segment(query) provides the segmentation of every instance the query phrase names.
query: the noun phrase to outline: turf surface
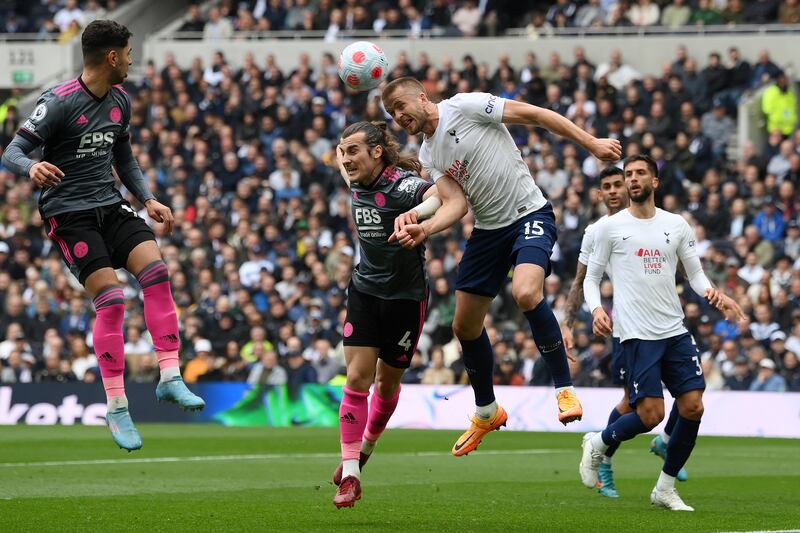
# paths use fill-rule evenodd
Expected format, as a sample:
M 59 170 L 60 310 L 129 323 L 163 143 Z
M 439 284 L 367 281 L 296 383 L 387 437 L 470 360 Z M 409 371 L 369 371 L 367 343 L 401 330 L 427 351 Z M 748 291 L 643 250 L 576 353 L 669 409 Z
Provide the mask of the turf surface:
M 700 438 L 687 468 L 691 479 L 678 487 L 686 502 L 698 509 L 695 513 L 674 513 L 651 508 L 648 496 L 660 469 L 660 459 L 647 453 L 648 439 L 645 435 L 622 446 L 614 461 L 620 499 L 608 500 L 581 485 L 577 470 L 580 453 L 580 435 L 503 432 L 492 433 L 475 453 L 462 459 L 448 456 L 457 432 L 388 430 L 363 474 L 364 498 L 352 509 L 337 510 L 331 503 L 334 492 L 329 476 L 338 462 L 338 431 L 333 428 L 227 428 L 209 425 L 140 425 L 145 448 L 130 455 L 116 448 L 104 427 L 0 427 L 0 531 L 318 531 L 530 531 L 683 532 L 787 529 L 800 527 L 800 440 L 725 438 Z

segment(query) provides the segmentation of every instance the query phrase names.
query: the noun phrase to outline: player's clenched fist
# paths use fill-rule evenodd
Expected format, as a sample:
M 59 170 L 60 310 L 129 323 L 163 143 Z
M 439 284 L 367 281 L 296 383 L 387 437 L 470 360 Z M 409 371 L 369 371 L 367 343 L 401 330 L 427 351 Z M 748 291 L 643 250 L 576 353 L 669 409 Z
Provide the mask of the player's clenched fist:
M 157 222 L 165 224 L 165 229 L 168 234 L 172 233 L 174 222 L 174 217 L 170 209 L 166 206 L 153 199 L 150 199 L 145 204 L 149 216 Z
M 614 162 L 620 160 L 622 157 L 622 148 L 619 140 L 607 138 L 603 138 L 601 139 L 595 139 L 591 147 L 591 151 L 594 156 L 603 161 L 610 162 Z
M 597 307 L 593 312 L 593 330 L 594 334 L 604 338 L 608 337 L 612 332 L 612 326 L 611 321 L 606 312 L 601 307 Z
M 57 166 L 45 161 L 41 161 L 32 166 L 29 172 L 29 176 L 35 184 L 43 188 L 46 187 L 53 187 L 59 184 L 64 174 Z
M 403 231 L 407 225 L 417 224 L 418 220 L 416 210 L 413 209 L 402 214 L 395 218 L 394 225 L 394 233 L 389 237 L 389 242 L 396 240 L 401 231 Z

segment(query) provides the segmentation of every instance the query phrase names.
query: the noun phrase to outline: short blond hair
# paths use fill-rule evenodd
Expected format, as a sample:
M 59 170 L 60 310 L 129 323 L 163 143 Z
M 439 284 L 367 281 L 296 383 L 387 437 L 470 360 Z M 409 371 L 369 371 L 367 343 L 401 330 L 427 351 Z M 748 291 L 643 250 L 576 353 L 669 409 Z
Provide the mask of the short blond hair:
M 393 93 L 402 88 L 409 88 L 427 94 L 425 88 L 421 82 L 415 78 L 406 76 L 408 77 L 402 77 L 392 81 L 383 89 L 382 98 L 385 106 L 386 101 Z

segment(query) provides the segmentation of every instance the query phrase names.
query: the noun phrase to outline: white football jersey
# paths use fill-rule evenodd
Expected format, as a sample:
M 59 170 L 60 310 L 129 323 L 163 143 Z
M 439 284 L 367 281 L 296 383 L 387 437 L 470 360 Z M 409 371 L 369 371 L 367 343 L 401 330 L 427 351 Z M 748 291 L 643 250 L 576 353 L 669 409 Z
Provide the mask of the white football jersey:
M 608 215 L 604 215 L 596 221 L 586 227 L 581 243 L 580 251 L 578 261 L 583 265 L 588 266 L 590 258 L 594 248 L 595 240 L 595 230 L 596 226 L 604 221 L 608 218 Z M 612 325 L 613 329 L 612 334 L 613 337 L 619 337 L 619 333 L 616 326 L 616 322 L 613 318 L 613 313 L 612 316 Z M 605 272 L 613 284 L 613 280 L 610 265 L 606 265 Z
M 658 209 L 652 219 L 637 219 L 626 209 L 594 225 L 594 247 L 590 259 L 591 266 L 614 271 L 614 328 L 623 342 L 630 339 L 660 340 L 687 332 L 683 323 L 684 315 L 677 292 L 675 278 L 678 262 L 697 255 L 694 232 L 681 216 Z
M 486 93 L 463 93 L 438 103 L 439 123 L 433 135 L 424 139 L 419 154 L 419 159 L 434 181 L 445 175 L 452 177 L 460 184 L 473 210 L 476 229 L 495 229 L 508 226 L 520 218 L 543 207 L 546 200 L 531 175 L 502 119 L 505 99 Z

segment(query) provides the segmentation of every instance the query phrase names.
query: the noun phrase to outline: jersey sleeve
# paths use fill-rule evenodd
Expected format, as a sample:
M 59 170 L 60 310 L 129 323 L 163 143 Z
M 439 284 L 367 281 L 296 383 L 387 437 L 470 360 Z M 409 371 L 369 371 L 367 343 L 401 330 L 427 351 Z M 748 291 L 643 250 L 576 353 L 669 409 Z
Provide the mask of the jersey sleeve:
M 122 98 L 122 104 L 121 108 L 122 112 L 122 131 L 117 139 L 117 142 L 127 142 L 130 138 L 131 102 L 129 96 L 124 91 L 120 90 Z
M 578 261 L 582 264 L 588 266 L 594 245 L 594 223 L 586 228 L 582 239 Z
M 696 247 L 696 237 L 694 231 L 684 219 L 681 219 L 682 222 L 681 227 L 681 238 L 677 253 L 679 258 L 682 262 L 687 259 L 699 256 Z
M 19 129 L 19 133 L 38 145 L 46 143 L 57 131 L 60 125 L 62 112 L 59 98 L 47 92 L 40 96 L 32 113 Z
M 595 266 L 600 268 L 601 274 L 605 269 L 611 256 L 613 244 L 610 235 L 610 228 L 608 222 L 599 222 L 594 224 L 592 243 L 592 247 L 587 264 L 589 267 Z
M 453 102 L 466 119 L 482 123 L 502 123 L 502 121 L 505 99 L 488 93 L 461 93 L 452 98 Z
M 434 167 L 433 166 L 429 157 L 427 148 L 424 144 L 420 151 L 418 157 L 420 162 L 423 167 L 429 174 L 431 179 L 434 183 L 439 179 L 445 175 L 444 173 Z

